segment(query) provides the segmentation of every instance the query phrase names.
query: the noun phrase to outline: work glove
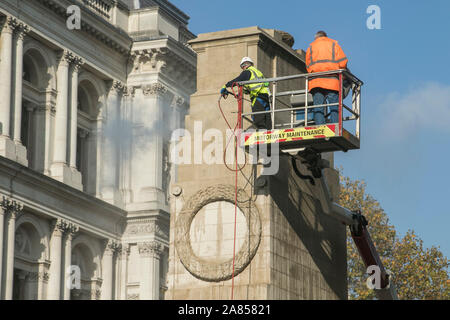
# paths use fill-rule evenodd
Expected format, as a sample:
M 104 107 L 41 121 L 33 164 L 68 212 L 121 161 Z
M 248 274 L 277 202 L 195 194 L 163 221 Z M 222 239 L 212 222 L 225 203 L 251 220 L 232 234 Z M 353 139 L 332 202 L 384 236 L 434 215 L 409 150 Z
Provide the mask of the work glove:
M 226 98 L 228 96 L 228 92 L 225 86 L 223 86 L 220 91 L 220 93 L 222 96 L 222 97 Z

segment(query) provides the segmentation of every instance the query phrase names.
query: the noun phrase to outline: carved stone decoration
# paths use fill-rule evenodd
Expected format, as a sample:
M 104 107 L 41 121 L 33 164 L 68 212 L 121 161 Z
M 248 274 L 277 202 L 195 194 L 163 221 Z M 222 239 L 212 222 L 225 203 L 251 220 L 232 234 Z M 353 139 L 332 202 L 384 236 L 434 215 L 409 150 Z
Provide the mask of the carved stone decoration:
M 73 68 L 74 72 L 78 73 L 83 65 L 84 65 L 84 60 L 80 57 L 73 54 L 72 53 L 72 57 L 71 61 Z
M 93 290 L 87 289 L 72 289 L 71 292 L 71 298 L 75 300 L 100 300 L 101 294 L 101 290 L 99 289 L 91 289 Z
M 160 256 L 163 250 L 163 245 L 160 243 L 156 241 L 151 241 L 149 242 L 143 242 L 138 244 L 138 246 L 139 254 L 143 256 Z
M 3 195 L 2 201 L 0 205 L 6 214 L 10 214 L 13 219 L 15 219 L 18 214 L 22 212 L 23 208 L 23 204 L 20 203 L 14 200 L 12 200 L 4 196 Z
M 22 253 L 29 254 L 27 246 L 27 242 L 29 242 L 29 239 L 27 239 L 27 235 L 23 232 L 24 231 L 20 229 L 15 231 L 15 251 L 19 252 L 17 253 Z
M 140 298 L 139 294 L 127 294 L 126 300 L 140 300 Z
M 29 26 L 23 23 L 19 23 L 16 29 L 17 34 L 17 38 L 20 40 L 24 40 L 25 36 L 30 32 L 30 30 Z
M 41 113 L 50 112 L 54 114 L 56 112 L 56 108 L 55 103 L 51 102 L 47 103 L 44 103 L 38 106 L 37 108 L 37 112 L 43 112 Z
M 75 56 L 70 51 L 66 50 L 60 50 L 62 51 L 58 52 L 57 57 L 59 64 L 64 64 L 68 66 L 73 60 Z
M 11 33 L 17 28 L 19 24 L 18 20 L 14 18 L 11 16 L 7 16 L 0 19 L 0 31 L 4 32 L 3 31 Z
M 128 244 L 123 244 L 117 253 L 120 260 L 127 260 L 130 253 L 130 245 Z
M 91 290 L 91 300 L 100 300 L 101 296 L 101 290 L 99 289 L 94 289 L 96 290 Z
M 143 86 L 142 89 L 144 96 L 151 96 L 158 95 L 162 96 L 166 94 L 168 91 L 167 87 L 159 83 L 153 83 L 155 84 L 147 85 Z
M 281 35 L 281 37 L 282 41 L 290 47 L 292 48 L 295 42 L 295 40 L 293 36 L 287 32 L 279 30 L 276 30 L 277 33 Z
M 115 94 L 119 95 L 124 93 L 126 89 L 126 87 L 124 83 L 118 80 L 112 80 L 114 81 L 110 81 L 109 88 L 110 86 L 110 91 L 109 89 L 110 94 Z
M 47 272 L 30 272 L 28 275 L 28 280 L 33 281 L 37 281 L 41 280 L 45 282 L 48 282 L 49 278 L 49 273 Z
M 226 201 L 234 204 L 235 198 L 235 187 L 231 185 L 221 185 L 223 184 L 208 187 L 199 191 L 188 199 L 181 211 L 175 223 L 175 246 L 181 262 L 190 273 L 197 278 L 204 281 L 216 282 L 228 280 L 233 276 L 233 258 L 221 263 L 216 263 L 203 260 L 196 256 L 191 246 L 190 233 L 190 228 L 196 214 L 205 206 L 211 203 L 219 201 Z M 261 239 L 261 224 L 259 212 L 254 205 L 245 207 L 237 205 L 244 214 L 247 224 L 248 235 L 235 257 L 234 275 L 236 276 L 248 266 L 256 253 Z M 242 203 L 249 198 L 244 190 L 240 189 L 238 193 L 238 203 Z
M 67 234 L 73 237 L 76 233 L 78 233 L 80 228 L 79 227 L 79 226 L 73 223 L 69 223 L 68 228 L 67 226 L 66 232 Z
M 54 234 L 55 233 L 56 233 L 60 235 L 64 234 L 72 238 L 76 235 L 75 234 L 79 232 L 79 226 L 73 223 L 63 219 L 60 218 L 54 219 L 51 224 L 51 228 Z
M 176 95 L 175 94 L 170 105 L 171 107 L 176 108 L 180 108 L 187 105 L 187 104 L 184 98 L 180 96 Z
M 126 236 L 143 235 L 141 234 L 149 235 L 154 234 L 164 239 L 168 240 L 168 230 L 165 230 L 156 224 L 152 222 L 153 223 L 142 223 L 144 224 L 135 223 L 129 224 L 126 229 L 125 234 Z
M 114 252 L 118 252 L 120 251 L 122 246 L 121 243 L 120 243 L 115 240 L 110 239 L 107 244 L 107 248 Z
M 173 186 L 171 191 L 172 195 L 176 196 L 177 197 L 181 195 L 183 191 L 181 187 L 179 186 Z
M 152 49 L 148 49 L 138 50 L 131 52 L 129 61 L 132 65 L 132 72 L 139 73 L 143 72 L 143 69 L 153 72 L 160 72 L 162 68 L 165 68 L 168 50 L 167 48 L 154 48 Z
M 137 89 L 133 86 L 126 86 L 124 89 L 123 95 L 127 97 L 134 97 L 135 93 L 135 89 Z

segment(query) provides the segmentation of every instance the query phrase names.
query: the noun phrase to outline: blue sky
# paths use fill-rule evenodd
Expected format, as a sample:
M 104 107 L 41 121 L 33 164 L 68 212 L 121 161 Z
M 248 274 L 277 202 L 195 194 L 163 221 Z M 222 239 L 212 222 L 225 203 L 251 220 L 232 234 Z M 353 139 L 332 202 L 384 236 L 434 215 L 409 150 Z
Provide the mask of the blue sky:
M 189 27 L 194 34 L 253 26 L 282 30 L 290 33 L 295 39 L 294 48 L 307 48 L 317 30 L 325 30 L 331 38 L 338 40 L 349 59 L 349 67 L 354 74 L 364 81 L 362 108 L 362 150 L 336 154 L 336 166 L 344 167 L 344 174 L 354 179 L 366 180 L 368 192 L 379 201 L 401 236 L 409 229 L 413 229 L 424 241 L 425 246 L 439 246 L 446 256 L 450 258 L 450 208 L 448 202 L 450 198 L 450 34 L 450 0 L 419 1 L 393 0 L 377 1 L 352 0 L 340 1 L 303 1 L 285 0 L 276 2 L 263 0 L 251 4 L 243 1 L 183 0 L 170 0 L 191 17 Z M 369 5 L 378 5 L 381 10 L 381 30 L 369 30 L 365 24 L 370 15 L 365 12 Z

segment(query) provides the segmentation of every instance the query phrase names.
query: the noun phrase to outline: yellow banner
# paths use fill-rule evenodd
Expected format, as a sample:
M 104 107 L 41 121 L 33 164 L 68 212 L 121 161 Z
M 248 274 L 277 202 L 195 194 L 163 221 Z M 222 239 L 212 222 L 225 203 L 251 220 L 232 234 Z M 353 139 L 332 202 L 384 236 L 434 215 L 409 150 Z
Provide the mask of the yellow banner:
M 324 138 L 332 137 L 336 136 L 336 132 L 337 126 L 333 124 L 334 125 L 325 125 L 313 126 L 290 129 L 279 129 L 270 131 L 254 132 L 249 132 L 245 133 L 245 141 L 244 145 L 247 146 L 258 144 L 279 143 L 293 141 Z

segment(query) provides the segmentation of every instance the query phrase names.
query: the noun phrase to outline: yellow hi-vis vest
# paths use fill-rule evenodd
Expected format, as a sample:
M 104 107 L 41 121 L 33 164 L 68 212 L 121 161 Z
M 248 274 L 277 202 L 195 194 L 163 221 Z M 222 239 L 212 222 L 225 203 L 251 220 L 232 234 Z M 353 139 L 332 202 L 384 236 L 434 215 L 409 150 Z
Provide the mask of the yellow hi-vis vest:
M 256 102 L 256 97 L 260 94 L 269 94 L 269 88 L 268 90 L 269 83 L 267 82 L 263 82 L 265 83 L 257 83 L 249 84 L 245 85 L 245 89 L 249 92 L 251 98 L 252 104 L 252 105 Z M 259 70 L 252 66 L 251 66 L 245 70 L 250 70 L 251 74 L 251 78 L 248 80 L 252 80 L 263 79 L 264 75 Z

